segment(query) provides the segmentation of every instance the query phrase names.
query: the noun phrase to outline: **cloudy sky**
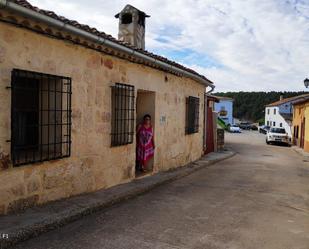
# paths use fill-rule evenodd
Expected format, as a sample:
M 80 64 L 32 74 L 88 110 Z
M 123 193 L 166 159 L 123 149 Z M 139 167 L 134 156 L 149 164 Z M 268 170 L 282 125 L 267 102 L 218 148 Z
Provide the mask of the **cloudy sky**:
M 309 0 L 175 0 L 171 1 L 161 0 L 53 0 L 29 0 L 32 4 L 44 9 L 52 10 L 59 14 L 97 28 L 117 38 L 118 23 L 114 16 L 128 3 L 151 15 L 146 24 L 146 49 L 177 61 L 196 70 L 206 76 L 216 84 L 216 91 L 271 91 L 293 91 L 304 90 L 303 82 L 304 78 L 309 77 Z

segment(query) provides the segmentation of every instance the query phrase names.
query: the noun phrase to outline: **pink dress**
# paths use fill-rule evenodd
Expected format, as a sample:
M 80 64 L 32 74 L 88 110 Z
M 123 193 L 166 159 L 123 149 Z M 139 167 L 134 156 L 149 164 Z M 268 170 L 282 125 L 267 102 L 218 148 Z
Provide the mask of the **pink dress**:
M 152 158 L 154 154 L 153 129 L 151 125 L 149 128 L 147 128 L 143 125 L 142 125 L 137 132 L 137 160 L 142 164 L 140 165 L 145 166 L 148 161 L 148 160 Z

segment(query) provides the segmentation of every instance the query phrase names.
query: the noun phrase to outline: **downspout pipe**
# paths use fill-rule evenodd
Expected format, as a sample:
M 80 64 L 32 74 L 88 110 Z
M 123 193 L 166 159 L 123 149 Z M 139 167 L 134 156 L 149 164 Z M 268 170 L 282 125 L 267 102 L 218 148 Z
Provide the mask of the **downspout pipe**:
M 211 85 L 208 85 L 212 88 L 210 90 L 206 92 L 206 94 L 210 94 L 214 91 L 215 87 L 212 83 Z
M 141 59 L 154 64 L 168 70 L 171 70 L 182 75 L 186 76 L 199 82 L 206 87 L 210 87 L 212 89 L 206 93 L 212 92 L 215 87 L 210 81 L 192 73 L 169 64 L 139 52 L 133 49 L 101 37 L 86 31 L 77 28 L 72 25 L 68 24 L 32 10 L 19 5 L 14 3 L 7 0 L 0 0 L 0 9 L 6 9 L 13 12 L 18 13 L 18 14 L 35 20 L 46 24 L 58 29 L 64 31 L 83 37 L 94 42 L 111 48 L 128 54 L 129 55 Z

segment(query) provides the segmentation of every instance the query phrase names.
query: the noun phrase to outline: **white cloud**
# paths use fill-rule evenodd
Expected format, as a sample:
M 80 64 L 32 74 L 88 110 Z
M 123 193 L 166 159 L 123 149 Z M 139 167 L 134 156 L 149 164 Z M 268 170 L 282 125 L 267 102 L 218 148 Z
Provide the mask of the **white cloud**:
M 212 65 L 201 65 L 198 60 L 192 64 L 184 63 L 202 73 L 216 83 L 217 91 L 240 90 L 256 91 L 261 90 L 304 90 L 302 82 L 305 77 L 309 77 L 309 0 L 289 0 L 285 1 L 277 0 L 176 0 L 172 1 L 154 0 L 131 0 L 131 4 L 151 15 L 147 22 L 147 34 L 146 45 L 148 50 L 155 51 L 161 49 L 169 50 L 190 49 L 200 56 L 208 56 L 221 65 L 216 67 Z M 117 37 L 118 22 L 114 17 L 128 2 L 123 0 L 95 0 L 91 1 L 81 0 L 72 1 L 64 0 L 32 0 L 31 3 L 39 7 L 51 10 L 67 17 L 95 27 Z M 164 42 L 157 39 L 164 38 Z

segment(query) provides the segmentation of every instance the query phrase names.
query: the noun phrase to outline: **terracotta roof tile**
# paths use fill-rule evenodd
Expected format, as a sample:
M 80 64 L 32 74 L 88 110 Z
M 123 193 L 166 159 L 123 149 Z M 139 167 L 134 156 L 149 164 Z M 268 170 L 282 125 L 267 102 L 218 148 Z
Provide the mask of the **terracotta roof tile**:
M 294 101 L 293 100 L 293 105 L 302 104 L 308 102 L 309 102 L 309 95 L 305 96 L 303 96 L 303 97 Z
M 218 96 L 207 94 L 206 93 L 207 99 L 208 100 L 213 101 L 218 103 L 220 101 L 218 97 Z
M 309 94 L 304 94 L 296 96 L 288 98 L 287 98 L 271 103 L 265 106 L 268 107 L 273 107 L 277 106 L 293 101 L 293 102 L 296 101 L 301 100 L 303 98 L 309 97 Z

